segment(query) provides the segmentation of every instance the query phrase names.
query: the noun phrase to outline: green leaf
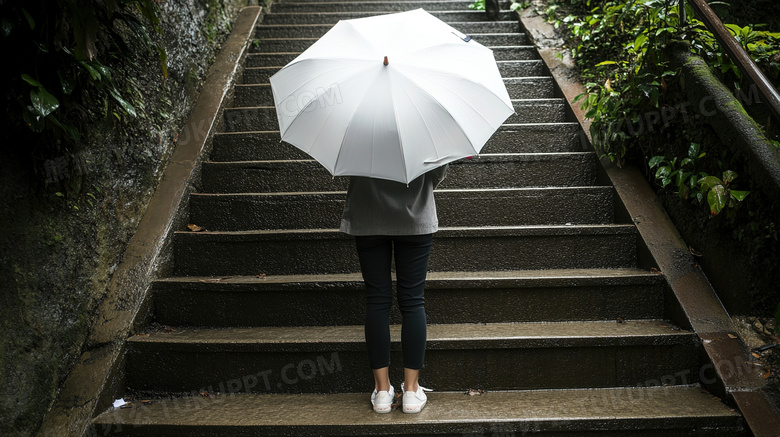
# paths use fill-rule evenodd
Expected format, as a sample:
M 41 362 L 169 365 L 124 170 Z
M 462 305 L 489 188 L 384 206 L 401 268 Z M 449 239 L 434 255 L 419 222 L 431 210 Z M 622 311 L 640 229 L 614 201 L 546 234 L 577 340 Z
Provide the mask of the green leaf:
M 666 156 L 655 156 L 650 159 L 648 164 L 650 168 L 652 168 L 658 165 L 664 161 L 665 157 Z
M 730 193 L 733 198 L 737 201 L 742 201 L 746 198 L 745 197 L 751 192 L 747 191 L 730 190 Z
M 711 188 L 715 186 L 723 186 L 721 180 L 716 177 L 712 176 L 708 176 L 701 178 L 698 182 L 700 186 L 701 191 L 707 193 Z
M 736 38 L 737 36 L 738 40 L 742 33 L 742 28 L 739 26 L 735 24 L 724 24 L 725 27 L 731 31 L 734 35 Z
M 137 116 L 135 109 L 132 104 L 123 99 L 115 89 L 110 89 L 110 93 L 114 99 L 118 102 L 127 113 L 133 117 Z
M 737 173 L 731 170 L 724 171 L 723 178 L 724 185 L 728 184 L 732 181 L 738 177 Z
M 21 76 L 24 81 L 33 86 L 40 87 L 42 87 L 42 84 L 37 81 L 30 76 L 26 74 L 22 74 Z
M 585 97 L 588 95 L 587 91 L 576 96 L 572 101 L 572 103 L 575 103 L 580 100 L 584 97 Z
M 69 95 L 74 91 L 75 87 L 75 83 L 64 76 L 63 76 L 62 72 L 58 71 L 58 74 L 62 88 L 63 92 L 65 95 Z
M 661 179 L 668 178 L 670 173 L 670 167 L 666 166 L 660 166 L 656 172 L 655 176 L 657 179 Z
M 167 62 L 167 53 L 164 48 L 160 47 L 158 47 L 158 57 L 163 75 L 163 81 L 167 80 L 168 75 Z
M 604 61 L 597 64 L 596 63 L 596 67 L 604 65 L 610 65 L 617 64 L 617 62 L 613 61 Z
M 99 71 L 87 63 L 85 62 L 80 62 L 79 64 L 85 68 L 89 73 L 93 80 L 101 80 L 101 76 Z
M 32 16 L 23 8 L 21 8 L 22 12 L 26 19 L 31 30 L 35 30 L 35 22 Z
M 728 196 L 726 194 L 726 188 L 722 185 L 714 185 L 707 195 L 708 204 L 713 215 L 717 215 L 725 206 L 728 200 Z
M 700 149 L 700 145 L 698 143 L 692 142 L 689 147 L 688 150 L 688 157 L 692 159 L 696 157 L 699 153 Z
M 30 95 L 33 106 L 40 116 L 45 117 L 55 110 L 59 107 L 59 103 L 58 99 L 49 93 L 42 87 L 31 90 Z
M 42 117 L 38 114 L 30 111 L 31 110 L 23 110 L 23 118 L 28 127 L 34 132 L 41 132 L 45 125 L 44 117 Z
M 774 316 L 776 324 L 775 325 L 776 327 L 780 326 L 780 304 L 778 304 L 778 306 L 775 312 Z
M 633 46 L 635 50 L 639 50 L 643 44 L 647 41 L 647 35 L 643 33 L 642 33 L 635 39 L 634 44 Z

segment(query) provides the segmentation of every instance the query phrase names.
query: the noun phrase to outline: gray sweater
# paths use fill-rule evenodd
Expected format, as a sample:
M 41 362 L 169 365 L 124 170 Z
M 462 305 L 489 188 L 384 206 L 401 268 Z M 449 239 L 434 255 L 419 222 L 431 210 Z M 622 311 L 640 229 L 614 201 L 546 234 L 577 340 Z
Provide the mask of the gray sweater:
M 444 165 L 422 175 L 408 184 L 381 179 L 355 176 L 351 176 L 341 222 L 340 231 L 352 235 L 417 235 L 433 233 L 439 230 L 433 191 L 445 177 L 448 165 Z

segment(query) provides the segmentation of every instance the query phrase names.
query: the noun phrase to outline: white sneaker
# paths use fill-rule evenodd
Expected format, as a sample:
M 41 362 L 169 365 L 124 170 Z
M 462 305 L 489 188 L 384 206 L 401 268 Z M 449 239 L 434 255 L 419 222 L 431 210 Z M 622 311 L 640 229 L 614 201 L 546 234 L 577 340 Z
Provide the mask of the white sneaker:
M 413 414 L 419 413 L 426 404 L 427 402 L 427 396 L 424 391 L 432 391 L 434 390 L 423 387 L 418 384 L 418 388 L 416 392 L 412 391 L 404 391 L 403 382 L 401 388 L 403 392 L 403 412 Z
M 371 396 L 371 401 L 374 411 L 378 413 L 388 413 L 392 411 L 392 407 L 393 401 L 395 397 L 395 392 L 393 387 L 391 384 L 389 391 L 380 391 L 374 390 Z

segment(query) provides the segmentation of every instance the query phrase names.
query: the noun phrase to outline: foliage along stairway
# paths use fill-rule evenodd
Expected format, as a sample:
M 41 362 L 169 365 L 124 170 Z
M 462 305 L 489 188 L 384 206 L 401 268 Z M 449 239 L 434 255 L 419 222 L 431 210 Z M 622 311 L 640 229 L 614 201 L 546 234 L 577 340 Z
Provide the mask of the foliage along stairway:
M 174 239 L 175 277 L 160 279 L 153 285 L 154 322 L 167 328 L 128 339 L 126 379 L 127 392 L 153 401 L 100 414 L 93 422 L 99 435 L 175 436 L 210 435 L 523 435 L 527 432 L 585 435 L 742 435 L 741 417 L 698 386 L 700 346 L 695 334 L 666 321 L 670 305 L 663 280 L 639 255 L 642 243 L 631 221 L 621 222 L 621 207 L 612 187 L 605 185 L 597 157 L 578 142 L 578 123 L 567 122 L 566 102 L 556 96 L 555 84 L 510 11 L 502 12 L 499 22 L 486 22 L 482 12 L 467 10 L 467 0 L 438 1 L 283 2 L 274 4 L 257 29 L 258 42 L 246 60 L 242 83 L 235 87 L 234 107 L 225 111 L 223 131 L 215 136 L 209 161 L 203 163 L 201 191 L 191 196 L 189 219 L 207 232 L 179 231 Z M 494 51 L 516 111 L 476 158 L 453 163 L 442 187 L 436 193 L 441 229 L 436 235 L 427 284 L 428 346 L 421 384 L 435 389 L 422 413 L 378 415 L 372 412 L 368 397 L 373 386 L 363 336 L 363 293 L 353 239 L 336 231 L 347 185 L 291 146 L 280 143 L 268 78 L 330 28 L 337 20 L 423 7 Z M 394 308 L 392 382 L 400 386 L 399 312 Z M 469 389 L 484 389 L 483 395 L 465 395 Z

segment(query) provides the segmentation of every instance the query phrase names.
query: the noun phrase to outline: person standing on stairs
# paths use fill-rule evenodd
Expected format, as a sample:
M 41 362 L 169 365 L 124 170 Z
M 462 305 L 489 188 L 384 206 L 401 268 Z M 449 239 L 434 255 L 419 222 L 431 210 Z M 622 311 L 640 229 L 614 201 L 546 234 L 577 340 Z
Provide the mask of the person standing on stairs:
M 418 375 L 424 364 L 427 331 L 424 304 L 424 290 L 428 261 L 432 246 L 432 234 L 439 229 L 433 191 L 445 177 L 448 165 L 444 165 L 424 174 L 407 184 L 376 178 L 351 176 L 339 231 L 355 236 L 356 246 L 366 290 L 365 334 L 370 366 L 374 372 L 375 388 L 370 399 L 376 413 L 390 413 L 396 393 L 389 380 L 390 350 L 389 316 L 393 298 L 391 272 L 391 259 L 395 260 L 398 305 L 402 315 L 402 331 L 401 336 L 404 372 L 402 409 L 406 413 L 419 413 L 427 402 L 426 389 L 418 384 Z

